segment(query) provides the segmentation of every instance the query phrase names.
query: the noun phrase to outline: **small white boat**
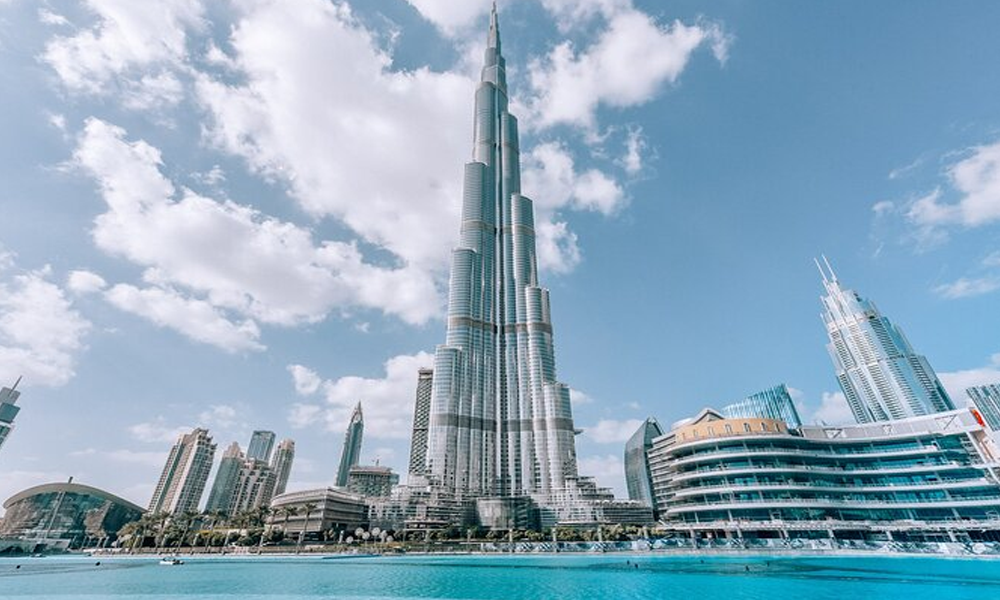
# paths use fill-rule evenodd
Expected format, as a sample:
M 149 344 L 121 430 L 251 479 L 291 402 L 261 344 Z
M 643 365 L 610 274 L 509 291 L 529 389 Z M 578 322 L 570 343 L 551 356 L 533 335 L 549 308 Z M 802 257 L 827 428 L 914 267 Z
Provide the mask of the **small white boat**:
M 184 563 L 180 558 L 174 557 L 165 557 L 159 561 L 160 566 L 161 565 L 174 566 L 179 565 L 183 565 Z

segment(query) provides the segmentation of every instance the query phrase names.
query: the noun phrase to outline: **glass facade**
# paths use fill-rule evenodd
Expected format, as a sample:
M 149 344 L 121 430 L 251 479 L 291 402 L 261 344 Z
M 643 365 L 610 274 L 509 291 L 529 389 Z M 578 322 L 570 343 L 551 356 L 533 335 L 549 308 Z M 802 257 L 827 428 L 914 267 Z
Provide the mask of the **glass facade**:
M 706 529 L 735 530 L 812 527 L 823 531 L 863 529 L 874 524 L 906 523 L 909 528 L 939 524 L 997 527 L 1000 522 L 1000 476 L 997 447 L 970 409 L 958 410 L 884 423 L 835 427 L 808 426 L 789 431 L 781 421 L 728 419 L 710 410 L 698 420 L 656 440 L 650 454 L 657 503 L 662 517 L 670 524 Z
M 786 385 L 781 383 L 780 385 L 761 391 L 746 398 L 723 407 L 720 412 L 727 418 L 754 417 L 783 420 L 790 429 L 796 429 L 802 426 L 797 410 Z
M 995 432 L 1000 432 L 1000 383 L 971 387 L 966 390 L 967 394 L 976 408 L 989 426 Z
M 652 486 L 652 476 L 648 460 L 648 453 L 654 439 L 663 435 L 663 431 L 657 420 L 651 417 L 645 420 L 627 442 L 625 447 L 624 460 L 626 485 L 630 499 L 644 504 L 653 508 L 654 502 Z
M 135 504 L 99 489 L 70 482 L 46 484 L 27 489 L 13 496 L 4 503 L 5 515 L 0 524 L 0 538 L 10 538 L 32 541 L 43 547 L 79 548 L 85 546 L 107 546 L 114 542 L 121 527 L 130 522 L 138 520 L 143 514 L 143 509 Z
M 430 412 L 431 393 L 433 382 L 433 369 L 419 369 L 418 374 L 418 380 L 415 403 L 411 441 L 409 471 L 410 475 L 424 475 L 426 471 L 427 449 L 427 440 Z
M 274 431 L 255 430 L 252 434 L 246 455 L 247 458 L 259 460 L 265 462 L 269 462 L 276 437 Z
M 16 388 L 20 380 L 19 378 L 12 388 L 4 387 L 0 390 L 0 449 L 3 446 L 13 428 L 13 422 L 21 407 L 16 406 L 16 402 L 20 395 Z
M 284 439 L 278 445 L 272 465 L 276 478 L 274 494 L 279 495 L 285 493 L 290 475 L 295 454 L 295 442 L 291 439 Z
M 223 454 L 206 506 L 206 511 L 213 512 L 219 512 L 225 515 L 233 514 L 233 499 L 239 479 L 240 469 L 245 458 L 237 442 L 233 442 Z
M 954 405 L 925 357 L 916 353 L 900 329 L 883 316 L 873 302 L 844 287 L 826 262 L 828 273 L 820 267 L 826 294 L 822 299 L 824 310 L 822 316 L 830 340 L 828 351 L 834 363 L 838 380 L 856 421 L 864 423 L 906 418 L 955 409 Z
M 391 468 L 379 466 L 364 466 L 356 465 L 350 469 L 347 490 L 366 497 L 389 497 L 392 489 L 399 481 L 399 475 L 393 472 Z
M 350 469 L 359 464 L 360 460 L 363 437 L 364 425 L 361 403 L 359 401 L 353 412 L 345 434 L 344 442 L 335 485 L 342 488 L 347 486 Z

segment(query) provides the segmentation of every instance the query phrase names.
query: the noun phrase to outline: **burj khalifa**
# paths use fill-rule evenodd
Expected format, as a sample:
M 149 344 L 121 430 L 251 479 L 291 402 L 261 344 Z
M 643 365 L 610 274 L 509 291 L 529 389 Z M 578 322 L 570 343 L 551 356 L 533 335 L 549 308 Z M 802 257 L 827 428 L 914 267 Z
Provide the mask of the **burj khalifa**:
M 534 496 L 558 493 L 578 478 L 570 389 L 556 377 L 549 291 L 538 283 L 533 201 L 521 193 L 518 121 L 508 110 L 508 92 L 495 5 L 491 14 L 485 63 L 475 97 L 472 161 L 465 165 L 460 243 L 452 252 L 446 342 L 436 348 L 429 412 L 425 474 L 430 482 L 458 498 Z

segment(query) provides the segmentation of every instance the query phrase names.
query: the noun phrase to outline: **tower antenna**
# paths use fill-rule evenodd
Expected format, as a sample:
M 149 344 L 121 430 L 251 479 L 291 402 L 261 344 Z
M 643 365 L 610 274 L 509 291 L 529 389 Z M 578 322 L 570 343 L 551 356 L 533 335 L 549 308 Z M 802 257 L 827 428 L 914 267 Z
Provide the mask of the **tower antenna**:
M 835 272 L 827 258 L 824 253 L 822 258 L 826 266 L 830 273 L 831 278 L 833 282 L 837 282 L 838 280 L 837 276 Z
M 824 283 L 828 283 L 827 275 L 823 268 L 818 259 L 814 258 L 814 262 L 816 266 L 820 273 Z

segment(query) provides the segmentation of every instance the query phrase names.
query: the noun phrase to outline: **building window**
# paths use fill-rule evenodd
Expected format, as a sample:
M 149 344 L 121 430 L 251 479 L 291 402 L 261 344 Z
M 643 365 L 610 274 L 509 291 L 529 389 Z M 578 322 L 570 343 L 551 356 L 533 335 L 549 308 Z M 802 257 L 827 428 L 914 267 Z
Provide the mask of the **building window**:
M 751 427 L 750 423 L 746 422 L 743 423 L 743 424 L 745 432 L 750 433 L 751 431 Z

